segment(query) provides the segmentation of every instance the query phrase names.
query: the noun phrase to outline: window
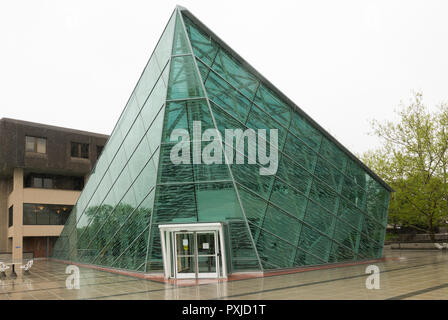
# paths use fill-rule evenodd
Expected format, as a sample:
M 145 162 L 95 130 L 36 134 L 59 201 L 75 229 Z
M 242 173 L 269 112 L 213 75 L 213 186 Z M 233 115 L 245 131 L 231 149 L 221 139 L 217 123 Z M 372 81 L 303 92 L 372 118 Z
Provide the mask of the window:
M 44 138 L 39 138 L 30 136 L 26 136 L 25 139 L 25 148 L 26 152 L 32 152 L 45 154 L 46 152 L 46 139 Z
M 60 205 L 38 204 L 26 204 L 26 202 L 23 206 L 23 225 L 64 225 L 66 222 L 73 207 L 69 205 Z
M 97 145 L 97 159 L 99 158 L 104 148 L 104 146 L 101 146 Z
M 29 173 L 24 176 L 24 188 L 42 188 L 49 189 L 72 190 L 76 190 L 81 191 L 84 186 L 84 177 L 80 176 L 69 176 L 55 175 L 45 174 Z
M 71 142 L 71 157 L 88 159 L 89 157 L 89 144 L 73 142 Z
M 32 178 L 32 182 L 31 186 L 35 188 L 43 188 L 43 179 L 40 177 L 34 177 Z
M 13 207 L 12 205 L 9 209 L 8 225 L 8 227 L 11 227 L 13 224 Z
M 43 178 L 43 188 L 50 189 L 54 188 L 53 187 L 53 179 L 49 178 Z

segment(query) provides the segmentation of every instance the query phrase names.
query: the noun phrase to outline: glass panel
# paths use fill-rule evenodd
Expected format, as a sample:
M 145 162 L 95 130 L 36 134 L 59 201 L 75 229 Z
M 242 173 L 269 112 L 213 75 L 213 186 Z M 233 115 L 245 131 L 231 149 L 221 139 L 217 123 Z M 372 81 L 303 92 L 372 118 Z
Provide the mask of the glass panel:
M 172 55 L 184 54 L 191 53 L 188 45 L 187 38 L 185 34 L 181 18 L 178 16 L 176 20 L 176 23 L 174 35 L 173 48 Z
M 258 81 L 257 78 L 247 71 L 229 54 L 221 48 L 218 52 L 212 67 L 219 75 L 245 95 L 248 99 L 253 99 L 256 90 L 258 85 Z
M 286 104 L 274 93 L 263 85 L 260 85 L 255 98 L 255 101 L 260 108 L 267 113 L 284 126 L 288 128 L 291 118 L 291 108 Z
M 132 181 L 133 180 L 138 176 L 150 157 L 152 157 L 153 153 L 154 152 L 150 150 L 149 145 L 145 136 L 140 142 L 137 148 L 129 161 L 128 166 Z
M 178 222 L 197 222 L 197 218 L 195 190 L 195 185 L 162 185 L 157 187 L 157 193 L 155 203 L 155 214 L 153 223 Z
M 344 182 L 342 188 L 342 194 L 358 207 L 364 211 L 365 209 L 366 211 L 366 194 L 364 190 L 353 182 L 354 181 L 346 177 L 344 177 Z
M 304 257 L 306 265 L 321 264 L 327 262 L 331 246 L 331 240 L 311 228 L 307 226 L 303 225 L 300 237 L 299 243 L 299 247 L 307 251 L 309 254 Z
M 310 147 L 317 152 L 319 150 L 320 144 L 322 137 L 321 133 L 308 122 L 304 117 L 300 115 L 296 112 L 293 112 L 293 115 L 290 128 L 291 132 L 303 141 Z
M 161 244 L 160 231 L 157 224 L 154 224 L 154 220 L 151 227 L 150 238 L 147 261 L 146 271 L 163 271 L 163 265 L 161 248 Z
M 335 217 L 324 209 L 318 205 L 309 200 L 305 217 L 305 222 L 307 223 L 316 229 L 332 238 L 335 219 Z
M 261 231 L 260 236 L 257 242 L 257 250 L 261 261 L 264 269 L 283 268 L 287 268 L 292 267 L 296 249 L 295 247 L 265 231 Z
M 150 160 L 142 171 L 138 177 L 134 182 L 133 187 L 137 202 L 141 201 L 151 189 L 155 187 L 157 174 L 156 166 L 153 160 Z
M 134 151 L 140 142 L 144 135 L 145 131 L 142 120 L 140 116 L 138 116 L 135 120 L 126 138 L 123 143 L 126 153 L 129 158 L 134 152 Z
M 23 225 L 35 225 L 36 223 L 36 214 L 37 210 L 35 207 L 35 205 L 29 204 L 24 204 L 23 207 Z
M 78 143 L 71 142 L 71 157 L 79 157 L 80 155 L 80 151 L 79 149 L 80 147 Z
M 33 182 L 32 187 L 35 188 L 42 188 L 43 186 L 43 179 L 38 177 L 34 177 L 33 180 Z
M 165 109 L 164 129 L 162 141 L 165 142 L 171 142 L 170 137 L 174 129 L 183 129 L 187 130 L 189 129 L 187 117 L 187 111 L 185 102 L 178 102 L 180 103 L 174 102 L 176 103 L 168 103 Z
M 41 205 L 36 205 L 36 224 L 39 225 L 47 225 L 51 224 L 49 222 L 50 215 L 49 217 L 49 209 L 47 206 Z
M 110 175 L 112 181 L 115 181 L 118 176 L 122 170 L 127 161 L 128 158 L 125 152 L 124 147 L 123 145 L 122 145 L 111 163 L 109 168 L 108 171 Z
M 259 170 L 260 167 L 258 165 L 250 164 L 244 163 L 246 164 L 235 164 L 230 167 L 233 173 L 235 180 L 247 188 L 261 196 L 268 199 L 274 180 L 274 176 L 260 175 Z
M 363 169 L 356 163 L 353 160 L 349 159 L 346 168 L 346 172 L 347 176 L 353 179 L 355 183 L 356 183 L 360 186 L 365 189 L 366 187 L 367 175 Z
M 326 161 L 319 157 L 317 161 L 317 164 L 314 173 L 320 180 L 324 182 L 330 186 L 336 191 L 340 192 L 340 188 L 343 176 L 341 172 L 331 165 Z M 342 193 L 345 194 L 345 192 Z
M 362 229 L 361 228 L 360 224 L 362 221 L 363 215 L 359 209 L 354 206 L 354 205 L 343 199 L 340 199 L 340 202 L 338 210 L 338 217 L 346 222 L 358 230 Z
M 11 206 L 10 208 L 9 206 L 8 213 L 8 227 L 11 227 L 13 224 L 13 206 Z
M 157 116 L 151 125 L 151 126 L 145 135 L 149 144 L 150 149 L 152 150 L 156 150 L 160 145 L 162 133 L 163 121 L 163 117 L 164 113 L 162 107 L 162 109 Z
M 60 209 L 57 209 L 53 207 L 50 207 L 49 214 L 49 224 L 52 225 L 60 225 L 62 220 L 62 214 Z
M 200 72 L 201 74 L 202 80 L 205 84 L 205 82 L 207 79 L 208 75 L 210 71 L 210 69 L 198 59 L 196 59 L 197 64 Z
M 170 143 L 161 145 L 161 149 L 160 156 L 161 157 L 158 177 L 159 179 L 158 183 L 179 182 L 193 182 L 193 168 L 191 164 L 192 160 L 191 157 L 191 153 L 189 153 L 189 164 L 182 164 L 184 163 L 176 164 L 172 162 L 171 155 L 172 150 L 175 145 Z
M 263 228 L 264 229 L 287 241 L 291 244 L 295 246 L 297 244 L 300 232 L 301 224 L 298 220 L 286 214 L 280 210 L 272 206 L 269 206 L 264 219 Z
M 346 247 L 336 243 L 333 243 L 330 255 L 329 260 L 328 262 L 332 263 L 339 262 L 344 262 L 349 261 L 355 259 L 356 256 L 354 252 Z
M 132 270 L 136 270 L 145 262 L 146 258 L 146 250 L 148 241 L 149 227 L 148 230 L 144 232 L 141 236 L 133 240 L 125 252 L 121 253 L 121 256 L 117 259 L 115 261 L 112 265 L 113 267 Z M 136 236 L 131 233 L 127 236 Z M 126 244 L 128 242 L 122 241 Z M 139 269 L 138 271 L 143 271 Z
M 194 255 L 195 253 L 195 238 L 193 233 L 176 233 L 176 251 L 178 256 L 181 255 Z
M 185 16 L 183 16 L 187 31 L 190 38 L 190 41 L 192 45 L 194 54 L 208 65 L 211 65 L 216 55 L 218 48 L 217 44 L 212 40 L 210 36 L 205 33 L 192 23 L 190 19 Z
M 106 170 L 116 153 L 122 141 L 123 137 L 121 137 L 121 135 L 120 131 L 116 126 L 115 128 L 108 140 L 101 158 L 96 164 L 95 167 L 95 173 L 97 170 L 100 174 L 102 173 Z
M 160 39 L 154 52 L 156 56 L 159 66 L 164 66 L 168 60 L 171 54 L 172 50 L 172 46 L 174 35 L 173 36 L 175 26 L 176 16 L 175 11 L 174 11 Z
M 186 98 L 199 97 L 203 96 L 202 88 L 200 82 L 198 74 L 196 70 L 192 56 L 180 56 L 176 57 L 173 57 L 171 61 L 171 68 L 169 84 L 168 89 L 167 99 L 179 99 Z
M 241 201 L 247 218 L 250 223 L 260 228 L 264 218 L 265 213 L 267 206 L 267 201 L 262 199 L 255 193 L 250 192 L 246 189 L 240 186 L 239 185 L 238 189 Z
M 289 133 L 283 150 L 283 153 L 287 155 L 296 162 L 311 172 L 314 170 L 317 158 L 317 154 L 302 141 L 298 139 L 293 134 Z
M 34 137 L 26 136 L 25 139 L 25 150 L 28 152 L 35 152 L 35 139 Z
M 390 192 L 385 189 L 382 185 L 373 178 L 370 176 L 368 176 L 367 187 L 367 194 L 368 192 L 370 198 L 376 198 L 376 201 L 382 205 L 386 207 L 388 207 L 389 203 Z
M 44 178 L 43 181 L 43 187 L 48 189 L 52 189 L 53 187 L 53 179 L 49 178 Z
M 122 198 L 125 194 L 130 186 L 132 181 L 129 172 L 129 168 L 125 167 L 111 190 L 114 192 L 116 200 L 122 199 Z
M 345 170 L 345 167 L 348 160 L 348 156 L 334 143 L 329 140 L 328 138 L 324 137 L 322 140 L 322 146 L 321 144 L 320 154 L 340 170 L 343 171 Z
M 149 220 L 150 212 L 142 210 L 136 210 L 137 204 L 132 187 L 130 188 L 122 200 L 107 217 L 105 222 L 98 231 L 89 248 L 93 252 L 99 252 L 98 256 L 95 260 L 91 260 L 92 263 L 111 266 L 118 257 L 127 250 L 128 247 L 133 244 L 139 234 L 149 226 Z
M 196 182 L 203 181 L 212 181 L 227 180 L 231 180 L 228 165 L 225 163 L 224 152 L 221 152 L 221 158 L 219 158 L 219 154 L 216 155 L 216 159 L 220 159 L 220 163 L 216 164 L 217 163 L 205 164 L 203 161 L 202 164 L 193 165 L 194 173 L 194 178 Z M 201 150 L 205 151 L 209 144 L 209 142 L 202 142 L 202 148 Z M 216 149 L 209 153 L 211 157 L 214 157 Z M 194 153 L 194 145 L 192 144 L 191 149 Z M 218 146 L 222 151 L 221 145 Z
M 332 213 L 336 208 L 337 202 L 339 197 L 336 192 L 331 189 L 330 187 L 323 183 L 316 180 L 314 180 L 311 189 L 310 194 L 310 198 L 324 207 Z
M 176 129 L 183 129 L 188 130 L 190 141 L 193 139 L 193 121 L 197 121 L 201 122 L 201 131 L 215 128 L 211 118 L 210 112 L 206 103 L 202 98 L 201 100 L 197 100 L 185 102 L 174 102 L 167 104 L 164 123 L 163 142 L 170 142 L 171 133 Z M 199 139 L 202 139 L 202 131 Z
M 280 160 L 280 164 L 277 173 L 277 177 L 279 177 L 291 186 L 295 188 L 301 192 L 305 195 L 308 195 L 311 186 L 312 178 L 311 174 L 302 167 L 290 159 L 284 156 Z
M 89 144 L 81 144 L 81 157 L 85 159 L 88 159 L 89 157 Z
M 255 129 L 255 130 L 260 129 L 266 129 L 266 141 L 270 143 L 270 129 L 277 129 L 278 137 L 278 150 L 282 150 L 282 148 L 286 138 L 286 129 L 279 125 L 267 114 L 262 111 L 257 107 L 253 105 L 249 114 L 246 124 L 247 127 Z
M 46 139 L 42 138 L 37 138 L 37 152 L 40 153 L 46 153 Z
M 129 130 L 134 122 L 137 116 L 139 111 L 139 107 L 135 98 L 134 93 L 130 98 L 126 106 L 125 110 L 121 116 L 117 124 L 117 131 L 120 131 L 121 135 L 123 138 L 127 135 Z
M 370 238 L 380 243 L 384 240 L 384 235 L 383 235 L 385 228 L 376 222 L 371 218 L 367 216 L 365 216 L 362 228 L 362 232 L 369 236 L 369 238 Z
M 240 220 L 229 220 L 230 251 L 231 255 L 232 270 L 239 270 L 239 271 L 259 269 L 259 264 L 252 242 L 250 238 L 249 231 L 245 222 Z
M 166 91 L 166 87 L 163 81 L 160 78 L 154 89 L 149 97 L 146 102 L 141 111 L 141 117 L 144 123 L 145 129 L 149 129 L 153 124 L 154 120 L 156 116 L 160 115 L 160 111 L 164 102 Z M 168 72 L 169 68 L 166 68 L 165 72 Z M 159 143 L 159 141 L 156 142 Z
M 224 81 L 211 71 L 205 84 L 205 85 L 209 99 L 211 100 L 235 118 L 244 123 L 245 123 L 248 114 L 250 109 L 251 104 L 249 100 L 235 90 Z
M 233 183 L 229 182 L 230 183 L 202 183 L 196 185 L 196 190 L 198 217 L 198 221 L 203 222 L 209 222 L 226 221 L 226 219 L 238 218 L 241 219 L 242 217 L 241 209 L 234 189 Z
M 216 253 L 215 250 L 215 234 L 213 233 L 197 233 L 198 253 L 198 255 L 213 255 Z
M 308 199 L 303 195 L 293 188 L 282 182 L 278 180 L 276 180 L 272 190 L 271 199 L 269 200 L 299 219 L 303 219 Z
M 196 268 L 194 256 L 178 256 L 177 259 L 177 273 L 180 274 L 185 274 L 194 273 L 196 272 Z
M 198 272 L 201 273 L 215 273 L 217 272 L 216 267 L 216 257 L 214 256 L 199 256 L 198 259 Z
M 312 265 L 315 264 L 320 264 L 321 262 L 321 260 L 314 257 L 310 254 L 299 248 L 297 248 L 296 255 L 294 261 L 294 267 L 304 266 L 308 264 L 308 263 Z
M 223 137 L 225 137 L 225 130 L 228 129 L 240 129 L 244 131 L 248 128 L 241 122 L 236 119 L 223 109 L 214 103 L 212 101 L 211 106 L 212 110 L 216 123 L 218 129 Z M 233 145 L 237 145 L 236 144 L 235 138 L 234 141 Z
M 354 251 L 356 251 L 356 246 L 357 242 L 359 239 L 360 234 L 357 230 L 340 220 L 338 220 L 336 224 L 335 230 L 333 238 L 335 240 Z
M 140 79 L 135 89 L 135 96 L 139 111 L 143 105 L 146 101 L 146 100 L 153 89 L 161 73 L 160 67 L 159 66 L 154 55 L 152 55 L 146 66 Z

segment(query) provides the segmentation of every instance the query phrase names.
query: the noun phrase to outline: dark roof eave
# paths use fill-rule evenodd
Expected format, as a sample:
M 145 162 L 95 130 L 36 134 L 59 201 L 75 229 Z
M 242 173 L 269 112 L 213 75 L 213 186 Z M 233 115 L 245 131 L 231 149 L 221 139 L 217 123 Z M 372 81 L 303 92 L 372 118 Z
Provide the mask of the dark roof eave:
M 30 126 L 39 128 L 44 129 L 46 129 L 58 131 L 69 133 L 85 135 L 95 137 L 107 139 L 110 137 L 108 135 L 96 133 L 85 131 L 74 129 L 56 126 L 38 123 L 27 121 L 9 118 L 1 118 L 0 121 L 8 122 L 17 124 Z

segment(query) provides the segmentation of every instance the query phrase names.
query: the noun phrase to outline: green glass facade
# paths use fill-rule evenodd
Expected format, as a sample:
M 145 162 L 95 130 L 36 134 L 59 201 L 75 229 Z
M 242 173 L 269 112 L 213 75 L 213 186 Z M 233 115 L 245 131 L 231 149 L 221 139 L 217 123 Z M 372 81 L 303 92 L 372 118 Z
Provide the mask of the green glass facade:
M 381 258 L 391 189 L 304 113 L 277 90 L 185 9 L 176 8 L 138 82 L 54 248 L 53 257 L 57 259 L 144 272 L 158 272 L 164 270 L 159 225 L 173 223 L 222 222 L 226 227 L 227 263 L 231 272 L 252 270 L 257 271 Z M 222 164 L 172 164 L 169 153 L 176 142 L 169 140 L 173 129 L 186 129 L 193 136 L 193 121 L 200 121 L 203 128 L 216 128 L 224 137 L 225 129 L 267 129 L 269 142 L 269 130 L 277 128 L 279 164 L 276 175 L 260 175 L 258 164 L 226 164 L 223 158 Z M 190 145 L 206 145 L 208 141 L 189 141 Z

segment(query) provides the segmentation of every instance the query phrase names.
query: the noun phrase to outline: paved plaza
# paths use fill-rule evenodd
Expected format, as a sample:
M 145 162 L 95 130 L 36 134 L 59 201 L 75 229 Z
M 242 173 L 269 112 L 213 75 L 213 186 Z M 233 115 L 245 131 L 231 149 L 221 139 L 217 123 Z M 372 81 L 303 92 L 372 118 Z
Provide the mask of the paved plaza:
M 41 299 L 59 300 L 68 299 L 184 299 L 192 300 L 221 299 L 248 299 L 252 300 L 275 299 L 448 299 L 448 252 L 428 250 L 412 251 L 385 250 L 385 261 L 374 263 L 380 268 L 380 290 L 366 290 L 366 269 L 369 264 L 363 264 L 258 278 L 241 279 L 232 281 L 206 281 L 199 283 L 180 281 L 168 283 L 143 279 L 80 267 L 80 289 L 66 289 L 66 265 L 59 262 L 43 260 L 36 261 L 29 275 L 22 275 L 15 279 L 8 276 L 0 281 L 0 300 Z

